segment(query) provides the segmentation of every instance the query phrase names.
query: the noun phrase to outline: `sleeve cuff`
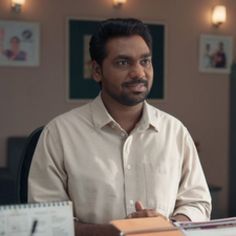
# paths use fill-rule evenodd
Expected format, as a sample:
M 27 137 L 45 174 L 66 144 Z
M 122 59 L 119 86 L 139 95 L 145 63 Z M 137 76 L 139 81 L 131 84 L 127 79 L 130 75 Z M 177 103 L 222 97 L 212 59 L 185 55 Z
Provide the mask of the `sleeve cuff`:
M 182 214 L 187 216 L 190 220 L 194 222 L 201 221 L 206 221 L 210 220 L 210 213 L 209 215 L 206 211 L 206 214 L 203 214 L 200 210 L 195 207 L 187 206 L 189 207 L 181 207 L 175 210 L 173 214 L 173 217 L 178 214 Z

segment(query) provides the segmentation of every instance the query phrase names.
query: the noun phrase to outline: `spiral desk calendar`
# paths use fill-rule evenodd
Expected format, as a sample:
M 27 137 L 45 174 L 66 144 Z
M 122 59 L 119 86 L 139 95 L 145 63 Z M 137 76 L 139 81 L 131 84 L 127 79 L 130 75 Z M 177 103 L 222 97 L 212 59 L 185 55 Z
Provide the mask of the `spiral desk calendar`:
M 72 202 L 68 201 L 63 202 L 39 203 L 22 204 L 14 205 L 8 205 L 0 206 L 0 235 L 3 236 L 74 236 L 74 227 L 72 206 Z

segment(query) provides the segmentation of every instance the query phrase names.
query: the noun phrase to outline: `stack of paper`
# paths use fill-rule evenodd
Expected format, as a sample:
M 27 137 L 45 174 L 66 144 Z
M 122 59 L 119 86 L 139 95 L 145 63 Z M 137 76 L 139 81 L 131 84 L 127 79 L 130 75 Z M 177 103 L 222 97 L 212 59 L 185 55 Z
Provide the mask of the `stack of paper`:
M 179 227 L 186 236 L 200 236 L 198 235 L 205 236 L 236 236 L 236 217 L 231 217 L 233 218 L 227 218 L 219 219 L 203 222 L 177 222 L 175 226 Z
M 236 236 L 236 217 L 220 219 L 202 222 L 177 222 L 173 225 L 168 221 L 161 217 L 152 217 L 148 218 L 140 218 L 120 220 L 110 222 L 121 231 L 121 235 L 126 236 Z

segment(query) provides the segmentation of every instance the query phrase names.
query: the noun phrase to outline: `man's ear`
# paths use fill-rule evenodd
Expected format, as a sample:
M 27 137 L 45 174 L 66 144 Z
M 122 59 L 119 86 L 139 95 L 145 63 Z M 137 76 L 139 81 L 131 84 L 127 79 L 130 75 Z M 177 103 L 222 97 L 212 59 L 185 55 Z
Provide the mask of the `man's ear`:
M 97 82 L 101 82 L 102 74 L 101 67 L 96 61 L 92 61 L 92 73 L 93 79 Z

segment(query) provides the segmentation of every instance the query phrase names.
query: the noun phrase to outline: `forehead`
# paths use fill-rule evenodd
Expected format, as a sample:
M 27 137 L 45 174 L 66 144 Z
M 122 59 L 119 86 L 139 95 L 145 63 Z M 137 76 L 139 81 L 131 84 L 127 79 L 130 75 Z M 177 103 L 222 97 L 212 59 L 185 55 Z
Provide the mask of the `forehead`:
M 151 52 L 148 46 L 144 40 L 141 36 L 133 35 L 135 36 L 123 37 L 119 37 L 110 39 L 107 43 L 106 46 L 107 57 L 112 57 L 120 55 L 135 56 L 137 56 L 147 54 L 151 54 Z
M 12 38 L 10 41 L 10 42 L 15 43 L 19 43 L 19 40 L 15 38 Z

